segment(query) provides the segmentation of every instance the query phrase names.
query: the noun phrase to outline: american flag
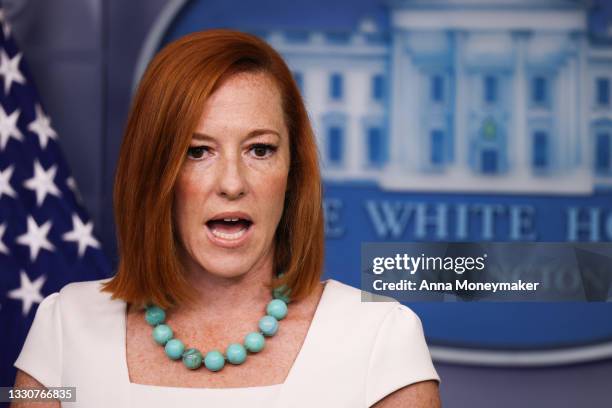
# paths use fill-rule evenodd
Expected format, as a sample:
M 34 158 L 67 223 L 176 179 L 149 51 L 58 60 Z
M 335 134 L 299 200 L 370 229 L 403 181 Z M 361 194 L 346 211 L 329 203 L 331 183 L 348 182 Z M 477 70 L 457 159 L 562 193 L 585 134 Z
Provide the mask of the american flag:
M 110 266 L 101 249 L 100 243 L 93 234 L 93 225 L 81 203 L 75 182 L 61 153 L 56 134 L 41 104 L 21 53 L 12 38 L 10 26 L 6 20 L 4 11 L 0 8 L 0 306 L 0 386 L 13 386 L 16 371 L 13 366 L 23 344 L 39 303 L 48 295 L 59 290 L 69 282 L 99 279 L 110 276 Z

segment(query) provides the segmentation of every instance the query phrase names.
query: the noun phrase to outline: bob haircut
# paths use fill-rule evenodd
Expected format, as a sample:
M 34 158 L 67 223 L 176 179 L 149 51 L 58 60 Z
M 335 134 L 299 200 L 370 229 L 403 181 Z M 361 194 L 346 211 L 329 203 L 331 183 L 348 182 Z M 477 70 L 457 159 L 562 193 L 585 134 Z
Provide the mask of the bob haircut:
M 290 165 L 283 212 L 275 233 L 274 270 L 270 288 L 286 285 L 292 301 L 302 299 L 314 290 L 321 278 L 324 249 L 322 195 L 317 146 L 304 104 L 290 70 L 277 52 L 265 42 L 255 36 L 231 30 L 211 30 L 191 34 L 174 41 L 161 50 L 150 63 L 140 82 L 131 107 L 119 155 L 114 184 L 114 208 L 119 256 L 117 275 L 104 284 L 103 291 L 112 293 L 112 299 L 120 298 L 139 307 L 153 303 L 165 309 L 194 301 L 197 295 L 188 283 L 181 259 L 181 245 L 173 220 L 174 188 L 194 132 L 201 117 L 205 102 L 227 76 L 243 72 L 267 73 L 276 83 L 281 95 L 286 125 L 289 133 Z

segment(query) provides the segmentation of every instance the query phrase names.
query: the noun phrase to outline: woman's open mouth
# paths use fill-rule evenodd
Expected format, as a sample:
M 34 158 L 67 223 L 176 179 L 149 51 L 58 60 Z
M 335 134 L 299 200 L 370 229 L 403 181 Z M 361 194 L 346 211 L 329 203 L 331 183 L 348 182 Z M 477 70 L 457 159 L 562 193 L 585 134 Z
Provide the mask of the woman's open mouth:
M 238 217 L 223 217 L 209 220 L 206 224 L 207 229 L 209 233 L 209 238 L 216 244 L 225 247 L 235 247 L 242 244 L 251 233 L 253 222 L 249 219 Z

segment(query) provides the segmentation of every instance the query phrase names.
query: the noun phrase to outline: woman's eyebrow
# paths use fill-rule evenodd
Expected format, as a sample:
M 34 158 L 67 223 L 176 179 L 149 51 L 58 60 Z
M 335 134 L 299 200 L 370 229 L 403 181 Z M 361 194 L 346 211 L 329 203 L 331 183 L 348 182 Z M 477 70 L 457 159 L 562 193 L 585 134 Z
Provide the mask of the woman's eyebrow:
M 215 139 L 211 136 L 201 133 L 194 132 L 192 136 L 192 140 L 193 139 L 204 141 L 214 141 Z
M 281 136 L 278 131 L 271 129 L 261 128 L 263 129 L 256 129 L 249 132 L 245 138 L 245 140 L 246 140 L 265 134 L 273 134 L 277 136 L 280 140 Z
M 281 136 L 280 133 L 272 129 L 263 128 L 259 129 L 255 129 L 249 132 L 246 136 L 244 140 L 246 140 L 262 135 L 267 134 L 271 134 L 276 135 L 280 140 Z M 203 141 L 215 141 L 215 138 L 209 135 L 201 133 L 193 132 L 192 139 Z

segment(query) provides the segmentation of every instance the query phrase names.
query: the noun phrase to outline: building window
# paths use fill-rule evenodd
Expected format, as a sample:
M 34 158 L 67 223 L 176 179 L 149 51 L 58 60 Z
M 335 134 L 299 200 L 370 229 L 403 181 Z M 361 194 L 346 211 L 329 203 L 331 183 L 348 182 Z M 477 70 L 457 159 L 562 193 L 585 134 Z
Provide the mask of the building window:
M 382 101 L 385 95 L 384 88 L 384 76 L 381 74 L 377 74 L 372 77 L 372 96 L 373 100 L 380 102 Z
M 444 131 L 435 129 L 431 131 L 430 135 L 431 143 L 430 160 L 432 165 L 440 165 L 444 163 Z
M 534 132 L 533 136 L 532 161 L 534 168 L 539 169 L 545 169 L 548 165 L 549 140 L 548 132 L 539 130 Z
M 440 103 L 444 101 L 444 79 L 442 75 L 433 75 L 430 79 L 430 95 L 432 102 Z
M 294 71 L 293 74 L 294 79 L 299 89 L 302 94 L 304 93 L 304 84 L 303 75 L 302 73 L 298 71 Z
M 497 150 L 493 149 L 483 149 L 481 153 L 481 169 L 483 173 L 488 174 L 494 174 L 498 172 L 498 154 Z
M 341 163 L 343 158 L 343 128 L 339 126 L 330 126 L 328 129 L 328 138 L 327 142 L 328 152 L 328 160 L 330 163 L 337 164 Z
M 596 100 L 598 105 L 603 106 L 608 106 L 610 103 L 610 82 L 608 78 L 597 78 L 596 83 Z
M 342 99 L 343 95 L 343 78 L 341 74 L 337 73 L 333 73 L 330 77 L 329 86 L 329 94 L 330 98 L 334 100 L 338 100 Z
M 606 132 L 599 132 L 596 136 L 596 150 L 595 154 L 596 158 L 595 163 L 595 169 L 597 173 L 608 173 L 612 170 L 611 163 L 611 137 L 610 133 Z
M 491 75 L 487 75 L 484 79 L 484 101 L 489 104 L 497 102 L 498 98 L 498 81 L 496 77 Z
M 386 162 L 387 156 L 386 143 L 383 132 L 382 127 L 369 127 L 367 130 L 368 161 L 372 165 L 378 166 L 382 165 Z
M 548 98 L 547 93 L 548 95 L 548 83 L 545 77 L 541 76 L 537 76 L 532 79 L 532 89 L 531 87 L 532 94 L 532 102 L 537 105 L 543 105 L 547 103 Z

